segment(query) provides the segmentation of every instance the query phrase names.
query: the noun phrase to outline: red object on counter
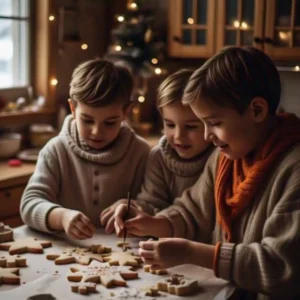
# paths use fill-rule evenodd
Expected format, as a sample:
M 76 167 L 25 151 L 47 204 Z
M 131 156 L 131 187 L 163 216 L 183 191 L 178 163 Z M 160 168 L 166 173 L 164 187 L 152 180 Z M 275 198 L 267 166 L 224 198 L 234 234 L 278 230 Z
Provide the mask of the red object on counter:
M 8 160 L 7 164 L 12 167 L 17 167 L 22 165 L 22 161 L 18 159 L 12 159 Z

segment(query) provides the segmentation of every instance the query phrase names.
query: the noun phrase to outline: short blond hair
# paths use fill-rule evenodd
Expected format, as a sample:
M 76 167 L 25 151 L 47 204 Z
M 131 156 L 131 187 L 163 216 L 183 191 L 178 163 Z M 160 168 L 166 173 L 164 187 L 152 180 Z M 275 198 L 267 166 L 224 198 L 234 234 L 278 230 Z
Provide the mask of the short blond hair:
M 119 101 L 119 102 L 123 103 L 125 108 L 130 104 L 133 87 L 133 80 L 129 71 L 124 67 L 102 59 L 94 59 L 85 62 L 77 66 L 73 72 L 71 81 L 69 94 L 72 101 L 75 105 L 80 102 L 93 107 L 106 106 Z
M 183 93 L 189 79 L 193 72 L 193 70 L 187 69 L 182 69 L 178 71 L 167 77 L 161 84 L 158 89 L 157 100 L 157 108 L 160 108 L 166 105 L 171 104 L 177 102 L 181 102 L 183 95 Z

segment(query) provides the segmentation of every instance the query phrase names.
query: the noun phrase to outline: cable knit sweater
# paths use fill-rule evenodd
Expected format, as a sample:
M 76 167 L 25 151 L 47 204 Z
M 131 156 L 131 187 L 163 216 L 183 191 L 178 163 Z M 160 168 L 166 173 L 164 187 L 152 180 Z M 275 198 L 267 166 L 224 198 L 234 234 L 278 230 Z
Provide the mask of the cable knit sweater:
M 180 158 L 174 149 L 169 144 L 165 136 L 163 136 L 160 140 L 158 145 L 152 149 L 148 158 L 142 190 L 137 197 L 137 205 L 141 207 L 143 210 L 152 215 L 169 206 L 173 203 L 174 199 L 182 195 L 183 191 L 187 188 L 191 186 L 196 182 L 203 170 L 206 162 L 213 149 L 213 145 L 204 152 L 195 158 L 190 160 Z
M 300 245 L 300 144 L 289 149 L 274 165 L 272 171 L 267 173 L 264 179 L 264 183 L 251 203 L 233 225 L 233 243 L 225 242 L 224 232 L 216 221 L 216 215 L 214 197 L 214 191 L 215 173 L 219 154 L 217 150 L 211 155 L 201 176 L 194 186 L 186 190 L 181 198 L 177 198 L 174 204 L 158 214 L 169 219 L 173 225 L 173 237 L 182 237 L 206 243 L 215 244 L 221 240 L 220 254 L 216 263 L 219 276 L 224 279 L 232 281 L 239 287 L 248 291 L 246 299 L 298 299 L 300 295 L 300 257 L 299 253 Z
M 108 149 L 97 151 L 89 149 L 80 138 L 77 133 L 76 122 L 71 115 L 66 117 L 63 127 L 59 135 L 48 142 L 40 152 L 35 171 L 30 179 L 21 199 L 20 211 L 23 221 L 29 226 L 39 230 L 48 232 L 46 221 L 48 213 L 55 207 L 64 207 L 80 211 L 88 216 L 96 226 L 100 226 L 99 216 L 102 211 L 119 199 L 126 197 L 129 189 L 132 197 L 136 197 L 140 189 L 150 148 L 146 141 L 137 135 L 124 123 L 117 138 Z

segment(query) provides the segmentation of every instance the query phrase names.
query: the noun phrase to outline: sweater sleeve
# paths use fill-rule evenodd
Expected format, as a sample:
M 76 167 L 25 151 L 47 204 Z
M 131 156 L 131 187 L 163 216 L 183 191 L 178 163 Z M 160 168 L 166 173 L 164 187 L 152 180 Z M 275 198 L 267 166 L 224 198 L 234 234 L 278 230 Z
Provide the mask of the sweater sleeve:
M 270 296 L 276 296 L 276 299 L 290 299 L 296 295 L 300 295 L 300 289 L 299 285 L 300 279 L 299 267 L 300 261 L 299 251 L 300 247 L 300 163 L 298 159 L 298 163 L 291 165 L 286 169 L 275 183 L 273 188 L 280 192 L 279 200 L 270 214 L 265 221 L 262 232 L 262 238 L 260 242 L 245 244 L 241 243 L 236 245 L 229 243 L 222 243 L 220 248 L 216 272 L 221 277 L 227 280 L 232 280 L 236 284 L 243 289 L 267 294 Z M 276 198 L 275 195 L 270 195 L 269 202 Z
M 144 180 L 141 191 L 137 197 L 137 205 L 144 211 L 151 215 L 155 215 L 155 213 L 163 209 L 167 208 L 170 204 L 170 196 L 168 183 L 166 179 L 165 173 L 165 169 L 162 156 L 160 150 L 158 146 L 155 146 L 151 151 L 147 161 L 146 169 L 145 173 Z
M 215 221 L 214 185 L 214 175 L 218 157 L 218 152 L 216 149 L 207 161 L 203 172 L 195 184 L 184 191 L 181 197 L 175 199 L 174 204 L 157 214 L 159 216 L 163 216 L 169 220 L 172 225 L 173 233 L 173 237 L 180 237 L 208 243 L 211 239 Z
M 59 165 L 55 155 L 50 150 L 49 144 L 47 144 L 40 153 L 38 159 L 36 167 L 34 172 L 28 183 L 26 188 L 22 196 L 20 206 L 20 214 L 25 224 L 35 229 L 46 232 L 51 232 L 47 226 L 47 216 L 52 209 L 61 206 L 57 204 L 57 197 L 59 190 L 60 180 Z

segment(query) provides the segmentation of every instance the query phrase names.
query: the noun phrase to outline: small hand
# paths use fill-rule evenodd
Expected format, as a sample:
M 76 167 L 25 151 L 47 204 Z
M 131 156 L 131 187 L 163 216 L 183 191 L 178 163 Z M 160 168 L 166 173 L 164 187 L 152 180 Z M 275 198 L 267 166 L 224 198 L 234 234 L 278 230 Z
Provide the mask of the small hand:
M 131 206 L 130 211 L 130 215 L 128 220 L 124 222 L 123 219 L 127 211 L 127 204 L 120 204 L 117 208 L 114 215 L 115 220 L 114 224 L 117 236 L 122 236 L 124 228 L 125 226 L 127 230 L 127 233 L 132 235 L 139 236 L 151 235 L 149 230 L 154 222 L 155 222 L 155 218 L 145 213 L 134 206 Z
M 71 210 L 67 209 L 63 214 L 62 219 L 62 225 L 67 235 L 72 238 L 77 239 L 87 239 L 92 237 L 94 232 L 95 232 L 95 227 L 90 220 L 90 219 L 80 212 L 75 210 Z
M 185 239 L 179 238 L 164 238 L 157 241 L 147 240 L 149 241 L 141 241 L 139 244 L 140 248 L 139 250 L 139 254 L 144 262 L 145 264 L 149 264 L 155 271 L 156 269 L 169 268 L 178 265 L 188 263 L 189 253 L 191 247 L 189 241 Z

